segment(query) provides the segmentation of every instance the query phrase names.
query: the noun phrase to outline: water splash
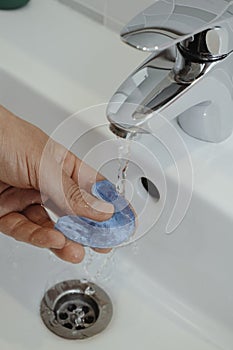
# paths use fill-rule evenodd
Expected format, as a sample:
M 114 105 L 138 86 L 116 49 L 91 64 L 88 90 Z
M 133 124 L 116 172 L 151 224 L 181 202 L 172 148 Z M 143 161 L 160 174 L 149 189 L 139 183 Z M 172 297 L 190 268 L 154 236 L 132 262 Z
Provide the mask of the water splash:
M 139 249 L 138 242 L 137 241 L 133 241 L 131 246 L 132 252 L 134 256 L 138 256 L 139 254 Z
M 110 253 L 107 254 L 107 256 L 100 254 L 94 252 L 91 248 L 86 248 L 86 257 L 84 263 L 84 272 L 88 279 L 89 280 L 94 282 L 99 281 L 106 282 L 110 280 L 116 267 L 116 260 L 115 249 L 112 249 Z M 118 169 L 117 178 L 116 189 L 119 194 L 125 196 L 126 190 L 126 185 L 127 171 L 129 166 L 131 154 L 131 148 L 132 140 L 135 136 L 134 134 L 130 135 L 125 139 L 117 136 L 118 146 L 118 161 L 119 165 Z M 134 247 L 134 253 L 137 254 L 138 248 L 136 244 L 132 247 Z M 87 288 L 85 292 L 86 294 Z
M 110 253 L 109 252 L 107 256 L 104 260 L 102 264 L 99 268 L 96 273 L 96 279 L 100 279 L 101 276 L 104 276 L 106 282 L 107 281 L 112 277 L 112 275 L 115 265 L 115 261 L 114 257 L 115 251 L 113 248 Z
M 84 294 L 90 296 L 94 295 L 96 291 L 95 290 L 92 286 L 88 286 L 85 290 Z
M 107 255 L 94 252 L 91 248 L 86 248 L 86 257 L 84 261 L 84 267 L 83 265 L 85 275 L 89 281 L 95 282 L 97 281 L 106 282 L 110 280 L 114 272 L 116 267 L 116 263 L 114 253 L 115 255 L 115 250 L 113 249 Z

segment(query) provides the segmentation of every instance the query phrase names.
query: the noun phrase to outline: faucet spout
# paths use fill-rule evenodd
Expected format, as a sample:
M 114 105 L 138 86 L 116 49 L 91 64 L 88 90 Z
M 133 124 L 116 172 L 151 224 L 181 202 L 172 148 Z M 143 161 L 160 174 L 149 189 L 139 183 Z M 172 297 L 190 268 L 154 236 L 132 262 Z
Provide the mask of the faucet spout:
M 144 133 L 148 132 L 145 121 L 150 118 L 153 112 L 161 107 L 174 96 L 185 87 L 178 84 L 173 80 L 170 73 L 175 61 L 174 53 L 170 50 L 166 50 L 157 56 L 152 55 L 149 59 L 136 69 L 136 71 L 128 77 L 114 94 L 109 102 L 107 109 L 107 117 L 110 123 L 110 129 L 117 135 L 124 138 L 129 133 Z
M 118 137 L 125 139 L 133 138 L 133 137 L 137 132 L 138 131 L 129 130 L 131 129 L 124 128 L 121 126 L 110 122 L 109 128 L 111 132 L 117 136 Z
M 129 133 L 144 133 L 153 132 L 153 127 L 158 113 L 171 120 L 177 117 L 178 122 L 182 129 L 192 136 L 199 139 L 211 142 L 219 142 L 225 139 L 231 134 L 233 127 L 233 122 L 229 115 L 233 107 L 232 86 L 230 67 L 233 63 L 233 55 L 231 54 L 226 58 L 222 58 L 216 61 L 206 62 L 201 62 L 191 61 L 190 57 L 186 57 L 179 45 L 177 48 L 176 59 L 172 58 L 171 52 L 165 51 L 156 56 L 153 55 L 145 62 L 132 74 L 126 79 L 113 96 L 108 105 L 107 112 L 107 117 L 110 123 L 110 128 L 113 133 L 120 137 L 126 138 Z
M 107 117 L 110 123 L 110 129 L 117 135 L 124 138 L 130 133 L 144 133 L 153 132 L 153 126 L 158 113 L 169 119 L 177 118 L 179 124 L 183 130 L 193 137 L 210 142 L 219 142 L 225 139 L 231 134 L 233 127 L 233 119 L 230 115 L 233 107 L 233 88 L 231 68 L 233 64 L 233 0 L 228 4 L 221 0 L 214 16 L 207 0 L 202 1 L 203 9 L 193 10 L 188 0 L 183 0 L 182 5 L 167 8 L 168 3 L 160 0 L 134 18 L 123 30 L 121 34 L 123 40 L 131 46 L 145 51 L 152 52 L 151 56 L 127 78 L 112 97 L 107 108 Z M 167 20 L 160 22 L 160 15 Z M 190 23 L 186 23 L 187 18 L 190 18 Z

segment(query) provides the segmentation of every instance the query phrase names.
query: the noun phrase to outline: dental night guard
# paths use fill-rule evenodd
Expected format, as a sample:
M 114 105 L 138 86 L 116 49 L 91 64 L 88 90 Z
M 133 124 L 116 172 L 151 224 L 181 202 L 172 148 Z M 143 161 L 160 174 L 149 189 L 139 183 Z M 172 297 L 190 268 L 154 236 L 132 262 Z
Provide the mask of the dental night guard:
M 92 187 L 92 194 L 99 199 L 112 203 L 114 207 L 114 215 L 108 220 L 99 222 L 83 217 L 71 215 L 60 217 L 55 225 L 55 228 L 64 234 L 69 239 L 85 246 L 96 248 L 112 248 L 120 245 L 129 240 L 134 233 L 136 228 L 136 219 L 134 211 L 125 198 L 117 192 L 115 186 L 107 180 L 103 180 L 94 184 Z

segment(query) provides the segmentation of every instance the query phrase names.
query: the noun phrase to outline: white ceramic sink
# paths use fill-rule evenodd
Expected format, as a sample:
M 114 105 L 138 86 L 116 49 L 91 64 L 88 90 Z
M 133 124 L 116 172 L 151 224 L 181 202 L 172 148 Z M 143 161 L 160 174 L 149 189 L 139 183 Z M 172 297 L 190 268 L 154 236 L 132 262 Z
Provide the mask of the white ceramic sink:
M 135 254 L 131 246 L 120 249 L 115 253 L 117 261 L 117 267 L 113 264 L 109 267 L 113 270 L 110 280 L 101 277 L 97 281 L 109 294 L 112 299 L 114 308 L 114 317 L 108 328 L 100 335 L 82 342 L 82 347 L 88 349 L 94 347 L 98 349 L 109 347 L 116 349 L 124 346 L 133 347 L 138 350 L 143 346 L 153 346 L 158 345 L 160 349 L 170 349 L 175 343 L 175 348 L 184 349 L 188 347 L 192 349 L 215 349 L 197 335 L 195 329 L 191 329 L 189 323 L 197 320 L 192 318 L 192 312 L 196 312 L 195 317 L 207 317 L 205 310 L 197 310 L 201 300 L 198 292 L 203 274 L 199 276 L 197 272 L 192 276 L 190 274 L 195 266 L 197 244 L 201 245 L 200 234 L 196 235 L 194 228 L 188 228 L 194 214 L 198 215 L 197 204 L 193 204 L 195 210 L 174 235 L 168 237 L 155 228 L 136 244 L 139 253 Z M 64 347 L 72 349 L 77 346 L 76 342 L 61 340 L 49 332 L 42 323 L 39 316 L 39 305 L 44 292 L 53 284 L 64 279 L 86 277 L 84 269 L 86 262 L 74 267 L 51 256 L 49 252 L 34 248 L 14 241 L 2 235 L 1 240 L 1 295 L 0 302 L 2 313 L 2 318 L 0 330 L 0 344 L 3 349 L 28 349 L 32 347 L 39 349 L 58 349 Z M 27 119 L 49 132 L 67 116 L 67 112 L 29 88 L 15 80 L 4 72 L 0 71 L 1 81 L 9 92 L 10 86 L 14 86 L 15 96 L 14 100 L 9 101 L 8 94 L 1 96 L 1 102 L 9 108 L 17 111 Z M 80 151 L 83 155 L 93 147 L 93 139 L 87 137 L 86 142 L 82 140 L 82 147 Z M 105 140 L 107 133 L 105 128 L 103 134 L 98 128 L 94 132 L 95 140 Z M 82 118 L 79 124 L 80 128 L 86 126 Z M 107 166 L 107 175 L 114 178 L 114 174 L 110 173 Z M 192 289 L 188 277 L 196 286 Z M 186 330 L 186 317 L 190 318 Z M 103 114 L 101 118 L 103 123 L 105 118 Z M 186 233 L 186 226 L 190 232 Z M 48 124 L 48 115 L 51 120 Z M 207 255 L 209 250 L 205 249 Z
M 55 283 L 64 279 L 85 277 L 86 259 L 81 265 L 73 266 L 59 260 L 46 251 L 22 244 L 2 235 L 0 237 L 0 306 L 1 310 L 0 333 L 0 347 L 7 350 L 36 349 L 75 349 L 78 345 L 85 349 L 113 349 L 126 348 L 138 350 L 143 347 L 164 350 L 209 350 L 220 349 L 231 350 L 233 346 L 233 284 L 232 280 L 233 248 L 232 222 L 233 218 L 232 200 L 233 192 L 232 180 L 233 168 L 231 161 L 233 146 L 233 136 L 222 144 L 214 145 L 195 140 L 186 135 L 174 124 L 175 128 L 186 143 L 192 158 L 194 187 L 191 202 L 183 221 L 171 235 L 165 234 L 165 227 L 172 210 L 177 191 L 177 179 L 168 154 L 154 138 L 143 137 L 132 150 L 132 158 L 144 169 L 130 167 L 128 177 L 135 187 L 134 206 L 145 209 L 139 219 L 141 227 L 160 212 L 164 200 L 165 206 L 161 216 L 149 232 L 134 245 L 117 249 L 115 256 L 116 263 L 109 261 L 111 273 L 110 280 L 100 276 L 96 282 L 106 290 L 112 299 L 114 310 L 113 318 L 109 326 L 102 334 L 81 342 L 60 339 L 46 329 L 39 317 L 39 305 L 44 292 Z M 72 86 L 77 93 L 83 93 L 80 109 L 106 100 L 114 91 L 124 72 L 112 69 L 113 79 L 107 88 L 102 87 L 103 93 L 91 89 L 93 81 L 87 81 L 84 91 L 78 79 L 72 80 L 65 71 L 61 74 L 59 67 L 53 68 L 45 52 L 42 60 L 30 53 L 30 35 L 24 48 L 17 47 L 17 32 L 7 37 L 0 36 L 0 40 L 3 51 L 0 73 L 0 103 L 19 115 L 51 134 L 60 123 L 79 107 L 79 103 L 70 99 L 69 90 Z M 57 139 L 65 144 L 70 140 L 71 134 L 79 140 L 71 149 L 94 166 L 100 167 L 106 176 L 115 182 L 117 165 L 115 147 L 106 147 L 106 162 L 94 153 L 108 141 L 115 146 L 114 136 L 109 132 L 104 114 L 105 104 L 78 113 L 78 118 L 72 119 L 77 127 L 53 134 Z M 73 24 L 73 14 L 54 1 L 49 2 L 33 0 L 29 8 L 20 13 L 20 22 L 29 15 L 34 16 L 44 9 L 59 14 L 64 11 L 65 20 Z M 147 196 L 139 181 L 145 170 L 160 190 L 161 200 L 157 202 Z M 166 201 L 163 191 L 163 181 L 157 180 L 157 169 L 148 153 L 148 149 L 158 158 L 165 173 L 167 192 Z M 105 33 L 116 51 L 114 34 L 88 22 L 88 27 L 93 33 Z M 126 60 L 126 71 L 132 69 L 141 58 L 140 54 L 131 62 L 132 53 L 122 52 Z M 104 69 L 106 56 L 100 52 L 96 58 L 101 63 L 98 69 Z M 106 257 L 97 255 L 90 268 L 103 262 Z M 179 185 L 184 194 L 188 189 L 189 179 Z M 10 15 L 4 12 L 4 25 L 10 27 Z M 56 91 L 56 86 L 60 81 L 66 88 Z M 15 64 L 8 62 L 13 53 L 15 58 Z M 84 26 L 85 18 L 75 14 Z

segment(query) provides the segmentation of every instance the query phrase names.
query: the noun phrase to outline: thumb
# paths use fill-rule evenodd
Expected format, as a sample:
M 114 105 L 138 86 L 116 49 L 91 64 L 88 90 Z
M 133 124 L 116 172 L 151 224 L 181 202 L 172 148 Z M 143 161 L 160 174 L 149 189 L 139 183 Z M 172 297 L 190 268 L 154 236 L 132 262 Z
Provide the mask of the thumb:
M 98 221 L 103 221 L 109 219 L 112 215 L 114 211 L 114 208 L 112 204 L 101 200 L 95 197 L 86 191 L 80 188 L 70 177 L 69 178 L 65 172 L 63 175 L 63 185 L 66 201 L 69 207 L 68 210 L 70 210 L 77 215 L 82 216 Z
M 86 217 L 98 221 L 103 221 L 109 219 L 112 215 L 114 211 L 113 205 L 98 199 L 87 192 L 80 188 L 78 177 L 76 183 L 72 178 L 72 174 L 74 171 L 78 173 L 80 166 L 80 160 L 75 157 L 69 157 L 70 155 L 69 151 L 63 146 L 59 144 L 50 138 L 45 146 L 40 160 L 39 169 L 39 188 L 42 193 L 42 200 L 49 198 L 64 214 L 62 215 L 77 215 Z M 86 166 L 83 174 L 86 179 L 89 179 L 91 174 L 91 169 Z M 66 162 L 71 159 L 71 164 Z M 95 177 L 93 181 L 97 178 Z
M 45 163 L 40 167 L 39 186 L 42 197 L 42 201 L 45 206 L 48 198 L 60 209 L 63 215 L 74 215 L 83 216 L 98 221 L 104 221 L 110 218 L 114 212 L 114 208 L 112 204 L 98 199 L 89 193 L 79 187 L 77 183 L 63 170 L 61 165 L 55 161 Z

